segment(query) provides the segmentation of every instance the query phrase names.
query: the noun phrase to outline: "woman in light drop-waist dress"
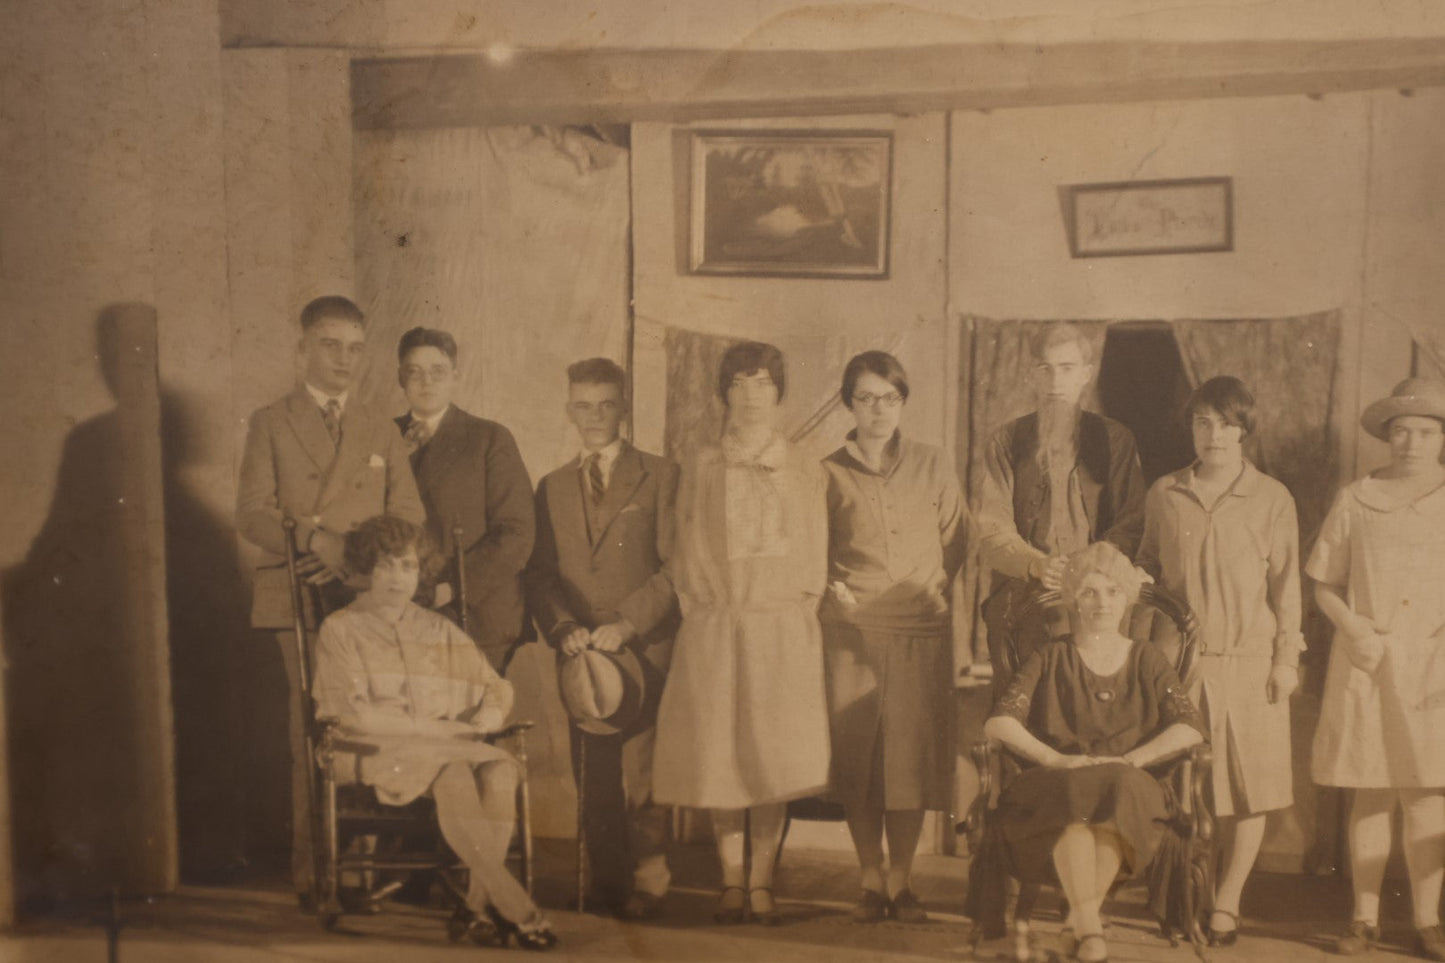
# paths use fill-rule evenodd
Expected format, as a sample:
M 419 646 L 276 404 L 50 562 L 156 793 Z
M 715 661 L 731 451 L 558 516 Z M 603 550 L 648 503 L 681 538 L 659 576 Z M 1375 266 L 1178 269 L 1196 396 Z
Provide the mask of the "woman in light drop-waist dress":
M 781 923 L 772 892 L 772 878 L 788 800 L 819 794 L 828 782 L 829 738 L 817 607 L 827 581 L 827 525 L 824 474 L 817 462 L 800 454 L 775 429 L 785 383 L 783 357 L 772 345 L 746 341 L 728 350 L 721 362 L 718 387 L 729 413 L 720 446 L 704 449 L 684 470 L 680 487 L 675 551 L 669 567 L 683 616 L 659 709 L 654 760 L 654 796 L 660 804 L 711 809 L 724 885 L 715 918 L 724 923 Z M 744 876 L 745 838 L 750 834 L 751 867 Z
M 1408 379 L 1366 409 L 1360 421 L 1367 432 L 1389 443 L 1391 463 L 1344 488 L 1331 508 L 1305 570 L 1315 582 L 1315 599 L 1336 628 L 1313 749 L 1312 774 L 1318 784 L 1355 789 L 1350 815 L 1350 855 L 1354 893 L 1354 920 L 1336 950 L 1347 955 L 1366 952 L 1379 938 L 1379 898 L 1385 865 L 1391 849 L 1391 819 L 1396 805 L 1403 807 L 1404 850 L 1411 888 L 1418 951 L 1427 958 L 1445 961 L 1445 935 L 1440 928 L 1439 903 L 1445 863 L 1445 654 L 1445 467 L 1440 462 L 1445 443 L 1445 385 L 1426 379 Z
M 1155 481 L 1146 499 L 1145 530 L 1138 557 L 1139 565 L 1188 602 L 1200 621 L 1200 655 L 1197 678 L 1191 680 L 1191 699 L 1204 711 L 1213 748 L 1212 786 L 1214 814 L 1234 819 L 1233 841 L 1217 886 L 1209 934 L 1211 945 L 1230 945 L 1237 940 L 1241 895 L 1263 841 L 1267 813 L 1293 805 L 1289 697 L 1298 686 L 1298 661 L 1302 646 L 1297 514 L 1293 500 L 1284 485 L 1262 473 L 1243 457 L 1242 440 L 1254 430 L 1254 399 L 1238 378 L 1210 378 L 1195 391 L 1184 408 L 1197 456 L 1195 464 Z
M 904 438 L 897 427 L 910 390 L 905 371 L 894 357 L 878 350 L 854 356 L 843 372 L 841 396 L 857 422 L 845 445 L 822 460 L 828 476 L 830 593 L 821 610 L 832 739 L 832 794 L 842 801 L 860 865 L 862 890 L 853 917 L 861 923 L 888 918 L 920 923 L 928 917 L 910 887 L 911 868 L 926 811 L 951 809 L 953 785 L 953 666 L 950 589 L 965 552 L 968 526 L 954 470 L 943 450 Z M 883 845 L 886 832 L 889 866 L 885 879 Z

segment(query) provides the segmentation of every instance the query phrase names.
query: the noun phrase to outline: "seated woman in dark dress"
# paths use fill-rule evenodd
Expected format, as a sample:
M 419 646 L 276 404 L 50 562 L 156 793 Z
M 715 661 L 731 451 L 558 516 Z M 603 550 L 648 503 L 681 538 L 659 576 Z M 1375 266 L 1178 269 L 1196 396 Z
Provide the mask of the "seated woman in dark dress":
M 1030 763 L 1002 792 L 983 849 L 971 874 L 968 913 L 982 922 L 991 910 L 1001 911 L 1002 897 L 990 898 L 988 886 L 1001 893 L 1001 869 L 1025 882 L 1058 882 L 1070 907 L 1068 923 L 1079 940 L 1077 959 L 1091 963 L 1108 959 L 1100 915 L 1102 901 L 1118 875 L 1137 876 L 1149 868 L 1169 826 L 1165 790 L 1145 768 L 1203 741 L 1201 719 L 1171 665 L 1151 644 L 1135 642 L 1120 632 L 1121 622 L 1140 591 L 1141 577 L 1127 558 L 1109 543 L 1096 543 L 1070 558 L 1063 580 L 1063 596 L 1074 611 L 1073 639 L 1045 644 L 1030 657 L 1012 679 L 985 726 L 984 733 Z

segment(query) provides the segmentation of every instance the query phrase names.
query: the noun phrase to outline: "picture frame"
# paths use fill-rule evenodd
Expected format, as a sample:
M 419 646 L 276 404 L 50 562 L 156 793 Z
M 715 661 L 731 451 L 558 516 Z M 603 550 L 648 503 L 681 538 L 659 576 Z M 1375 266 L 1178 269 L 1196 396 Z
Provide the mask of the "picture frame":
M 888 277 L 889 263 L 893 134 L 886 130 L 724 130 L 693 132 L 690 142 L 691 168 L 689 268 L 693 273 L 731 276 L 883 279 Z
M 1233 187 L 1231 177 L 1200 177 L 1183 179 L 1136 181 L 1072 185 L 1068 187 L 1065 217 L 1071 257 L 1080 258 L 1226 252 L 1234 250 Z

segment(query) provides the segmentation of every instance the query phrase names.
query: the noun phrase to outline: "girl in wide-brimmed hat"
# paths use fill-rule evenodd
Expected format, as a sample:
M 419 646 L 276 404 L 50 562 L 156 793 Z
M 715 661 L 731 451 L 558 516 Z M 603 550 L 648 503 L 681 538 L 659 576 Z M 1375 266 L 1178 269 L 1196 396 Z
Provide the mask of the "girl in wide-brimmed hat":
M 1419 953 L 1429 959 L 1445 960 L 1445 936 L 1440 927 L 1439 904 L 1445 861 L 1445 647 L 1445 478 L 1445 384 L 1418 377 L 1399 383 L 1389 397 L 1371 403 L 1361 418 L 1363 428 L 1390 445 L 1391 463 L 1346 487 L 1333 504 L 1305 570 L 1316 581 L 1315 599 L 1336 628 L 1313 753 L 1313 777 L 1318 784 L 1354 788 L 1349 843 L 1354 895 L 1354 920 L 1336 950 L 1347 955 L 1366 952 L 1379 938 L 1379 893 L 1391 845 L 1391 818 L 1396 805 L 1403 807 L 1406 862 L 1410 878 Z

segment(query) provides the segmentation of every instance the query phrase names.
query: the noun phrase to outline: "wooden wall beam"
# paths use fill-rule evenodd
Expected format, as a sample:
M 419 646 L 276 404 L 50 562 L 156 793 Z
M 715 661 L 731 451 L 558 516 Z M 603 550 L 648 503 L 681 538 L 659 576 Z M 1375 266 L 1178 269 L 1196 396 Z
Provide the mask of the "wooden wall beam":
M 1092 43 L 1039 47 L 1023 45 L 964 45 L 849 51 L 694 51 L 688 50 L 519 52 L 502 61 L 483 54 L 355 58 L 352 65 L 353 124 L 359 129 L 466 126 L 529 123 L 683 122 L 725 117 L 914 112 L 1085 103 L 1296 94 L 1445 85 L 1445 39 L 1174 44 Z

